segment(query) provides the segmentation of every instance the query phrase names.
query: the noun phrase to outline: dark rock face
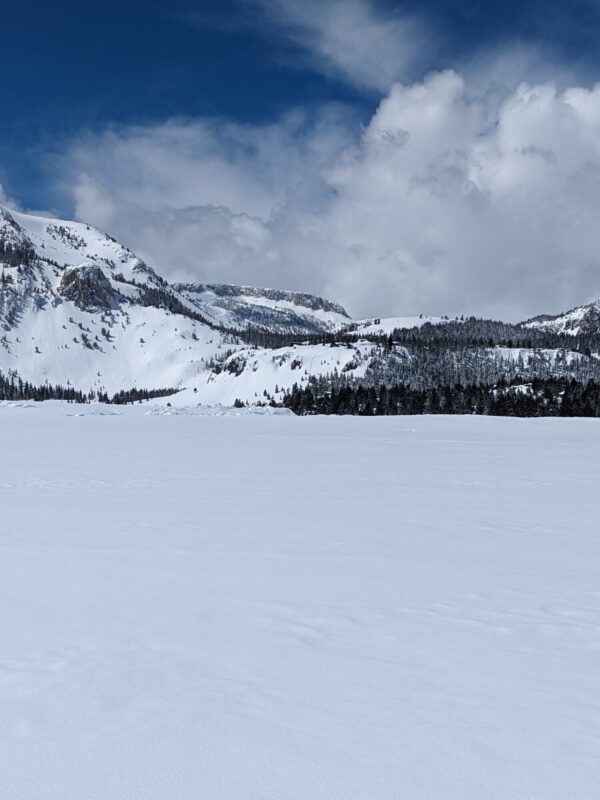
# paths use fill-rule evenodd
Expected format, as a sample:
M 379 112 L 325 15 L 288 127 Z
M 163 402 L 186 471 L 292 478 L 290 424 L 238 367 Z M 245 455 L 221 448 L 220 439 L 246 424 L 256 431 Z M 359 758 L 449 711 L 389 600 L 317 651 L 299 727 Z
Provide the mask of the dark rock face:
M 62 297 L 73 302 L 83 310 L 89 310 L 101 308 L 109 309 L 118 306 L 123 299 L 119 292 L 114 288 L 102 270 L 97 266 L 87 266 L 67 269 L 64 273 L 60 282 L 59 291 Z

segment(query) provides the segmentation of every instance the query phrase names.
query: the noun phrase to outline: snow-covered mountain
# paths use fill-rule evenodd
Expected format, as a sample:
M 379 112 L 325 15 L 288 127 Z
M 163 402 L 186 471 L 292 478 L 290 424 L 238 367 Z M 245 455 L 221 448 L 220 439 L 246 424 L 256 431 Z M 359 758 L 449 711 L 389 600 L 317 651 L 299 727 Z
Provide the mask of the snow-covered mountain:
M 523 324 L 528 328 L 575 335 L 584 334 L 595 334 L 600 333 L 600 299 L 592 303 L 574 308 L 567 312 L 553 316 L 549 315 L 542 315 L 532 318 Z
M 600 301 L 556 317 L 539 317 L 517 326 L 485 321 L 420 316 L 353 321 L 339 304 L 309 294 L 217 284 L 170 284 L 125 246 L 87 224 L 28 215 L 0 208 L 0 374 L 15 374 L 34 385 L 52 384 L 111 394 L 128 389 L 179 389 L 175 403 L 231 404 L 237 399 L 250 403 L 282 398 L 284 391 L 326 376 L 334 382 L 355 378 L 371 384 L 391 380 L 420 384 L 492 381 L 501 376 L 570 374 L 576 370 L 582 380 L 600 375 L 600 357 L 595 353 L 571 353 L 567 334 L 600 333 Z M 410 329 L 403 342 L 402 330 Z
M 202 361 L 214 355 L 223 338 L 202 321 L 198 312 L 187 308 L 185 300 L 137 256 L 110 237 L 85 224 L 60 221 L 10 212 L 3 209 L 0 213 L 0 261 L 2 265 L 0 371 L 16 370 L 23 379 L 38 383 L 69 383 L 81 389 L 96 388 L 112 392 L 127 386 L 176 386 L 196 373 Z
M 309 294 L 251 287 L 219 284 L 174 284 L 173 288 L 213 324 L 234 330 L 260 329 L 273 332 L 287 332 L 303 334 L 337 329 L 348 325 L 351 321 L 345 309 L 336 303 Z
M 84 223 L 62 221 L 11 212 L 0 208 L 0 261 L 4 266 L 4 283 L 7 297 L 18 303 L 28 298 L 41 308 L 48 301 L 73 300 L 79 307 L 90 310 L 113 308 L 132 304 L 168 306 L 170 310 L 200 318 L 211 326 L 240 331 L 250 327 L 273 331 L 307 333 L 335 329 L 351 321 L 342 306 L 309 294 L 226 285 L 182 284 L 169 285 L 138 257 L 111 237 Z
M 112 393 L 125 388 L 187 387 L 197 400 L 232 402 L 240 394 L 246 401 L 264 394 L 264 390 L 280 386 L 292 385 L 298 378 L 298 361 L 285 350 L 274 355 L 271 350 L 248 346 L 233 334 L 251 328 L 260 331 L 305 335 L 340 329 L 352 322 L 342 306 L 308 294 L 222 285 L 170 285 L 142 260 L 111 237 L 86 224 L 39 217 L 0 209 L 0 372 L 14 371 L 29 382 L 71 385 L 84 391 L 100 390 Z M 314 375 L 357 363 L 356 353 L 325 347 L 306 356 Z M 245 363 L 253 380 L 232 381 L 240 372 Z

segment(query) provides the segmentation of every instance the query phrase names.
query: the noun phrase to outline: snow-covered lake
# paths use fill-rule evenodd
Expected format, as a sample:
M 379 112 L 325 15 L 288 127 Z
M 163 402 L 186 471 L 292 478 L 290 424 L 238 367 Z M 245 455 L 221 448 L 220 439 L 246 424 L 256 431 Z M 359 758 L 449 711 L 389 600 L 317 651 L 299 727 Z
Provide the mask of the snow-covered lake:
M 598 800 L 600 788 L 600 420 L 523 420 L 454 417 L 316 418 L 147 414 L 140 406 L 101 416 L 91 408 L 50 404 L 0 408 L 0 798 L 21 800 Z

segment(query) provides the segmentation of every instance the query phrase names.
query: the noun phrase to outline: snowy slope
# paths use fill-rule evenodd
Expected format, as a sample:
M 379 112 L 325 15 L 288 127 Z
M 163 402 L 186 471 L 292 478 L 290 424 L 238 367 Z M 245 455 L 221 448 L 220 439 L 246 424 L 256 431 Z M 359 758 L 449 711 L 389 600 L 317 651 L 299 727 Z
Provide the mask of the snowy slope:
M 287 332 L 310 333 L 337 329 L 348 324 L 350 320 L 346 311 L 339 305 L 315 296 L 302 293 L 228 285 L 202 284 L 174 284 L 174 288 L 205 316 L 215 324 L 228 328 L 241 330 L 251 327 L 277 332 Z
M 281 401 L 285 390 L 291 389 L 295 384 L 302 385 L 312 376 L 330 375 L 336 372 L 345 374 L 351 377 L 362 377 L 371 361 L 377 355 L 377 349 L 368 341 L 360 341 L 355 344 L 345 346 L 300 344 L 272 350 L 257 348 L 238 348 L 223 360 L 210 364 L 210 369 L 187 383 L 186 389 L 176 396 L 164 400 L 175 405 L 186 405 L 193 402 L 233 404 L 236 399 L 249 403 L 266 402 L 267 395 Z
M 339 304 L 307 294 L 218 284 L 169 284 L 142 260 L 111 237 L 86 224 L 32 216 L 0 208 L 0 373 L 14 372 L 30 383 L 70 385 L 80 390 L 114 393 L 124 389 L 181 389 L 173 403 L 231 404 L 237 399 L 251 403 L 273 397 L 280 400 L 283 391 L 307 382 L 309 377 L 342 374 L 360 378 L 383 354 L 373 344 L 358 337 L 389 335 L 392 331 L 459 321 L 426 315 L 353 321 Z M 530 327 L 570 333 L 600 330 L 600 301 L 555 318 L 539 318 L 525 323 Z M 547 374 L 555 361 L 558 374 L 567 374 L 565 367 L 579 359 L 563 350 L 538 350 L 534 353 L 498 348 L 488 351 L 491 362 L 504 357 L 517 364 L 544 363 Z M 358 341 L 348 345 L 307 343 L 334 331 L 349 334 Z M 282 347 L 277 334 L 291 335 L 298 344 Z M 256 341 L 276 348 L 250 346 Z M 400 360 L 410 363 L 408 352 Z
M 419 328 L 426 324 L 437 325 L 443 324 L 450 321 L 459 322 L 458 318 L 451 320 L 447 317 L 437 317 L 420 314 L 419 316 L 403 317 L 379 318 L 368 320 L 360 320 L 343 327 L 349 331 L 354 332 L 360 335 L 386 335 L 391 333 L 395 330 L 406 329 Z
M 0 797 L 10 800 L 457 800 L 596 800 L 600 783 L 600 623 L 598 505 L 600 423 L 582 419 L 527 420 L 463 417 L 360 418 L 210 417 L 188 413 L 148 414 L 145 409 L 46 404 L 0 409 L 2 542 L 0 565 Z
M 600 299 L 588 305 L 577 307 L 563 314 L 554 316 L 544 315 L 529 320 L 523 324 L 529 328 L 551 331 L 557 333 L 565 333 L 575 335 L 582 333 L 600 333 Z
M 0 241 L 4 241 L 2 294 L 0 298 L 0 317 L 3 321 L 0 343 L 0 371 L 16 370 L 25 379 L 33 382 L 70 383 L 80 389 L 101 388 L 112 391 L 131 386 L 176 386 L 200 370 L 204 361 L 219 351 L 223 337 L 197 319 L 187 318 L 168 309 L 183 302 L 165 281 L 135 255 L 106 235 L 85 224 L 59 221 L 2 211 L 0 215 Z
M 86 224 L 32 216 L 1 209 L 0 214 L 0 261 L 3 277 L 0 298 L 0 372 L 16 371 L 23 379 L 35 383 L 70 384 L 81 390 L 103 390 L 111 393 L 128 387 L 158 388 L 206 385 L 207 363 L 241 347 L 231 336 L 214 328 L 220 325 L 237 331 L 251 325 L 269 331 L 305 334 L 339 327 L 350 320 L 342 307 L 311 295 L 228 286 L 171 286 L 134 254 L 107 235 Z M 218 398 L 212 385 L 206 399 L 216 402 L 231 395 L 222 379 L 215 385 L 223 387 L 223 398 Z
M 119 272 L 130 278 L 139 275 L 153 275 L 152 271 L 129 250 L 105 234 L 87 224 L 40 217 L 4 210 L 0 215 L 0 235 L 15 226 L 11 225 L 10 216 L 16 223 L 21 233 L 21 241 L 29 242 L 41 258 L 56 262 L 61 266 L 80 266 L 86 264 L 96 264 L 104 266 L 110 273 Z
M 3 275 L 0 298 L 0 372 L 16 371 L 22 378 L 36 384 L 52 383 L 111 393 L 130 388 L 179 388 L 181 392 L 174 404 L 252 402 L 274 396 L 313 377 L 337 372 L 362 377 L 375 351 L 372 344 L 361 341 L 349 346 L 299 344 L 274 350 L 248 346 L 232 334 L 249 329 L 302 336 L 333 331 L 346 331 L 354 335 L 386 333 L 395 328 L 445 322 L 443 318 L 423 317 L 352 321 L 340 305 L 308 294 L 214 284 L 169 284 L 132 252 L 107 235 L 86 224 L 51 219 L 0 210 L 0 260 Z

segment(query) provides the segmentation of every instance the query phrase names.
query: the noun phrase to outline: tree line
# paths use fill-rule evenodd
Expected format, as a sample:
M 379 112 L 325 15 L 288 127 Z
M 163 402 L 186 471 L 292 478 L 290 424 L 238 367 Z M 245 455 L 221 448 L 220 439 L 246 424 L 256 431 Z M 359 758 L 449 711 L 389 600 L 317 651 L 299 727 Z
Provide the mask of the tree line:
M 76 403 L 85 403 L 96 402 L 121 405 L 175 394 L 178 390 L 173 388 L 155 389 L 142 389 L 134 388 L 120 391 L 112 395 L 105 392 L 84 392 L 73 387 L 56 384 L 36 385 L 21 379 L 16 373 L 11 373 L 7 376 L 0 372 L 0 401 L 21 401 L 30 400 L 34 401 L 59 400 Z
M 373 416 L 429 414 L 467 414 L 524 417 L 600 417 L 600 383 L 593 381 L 585 384 L 563 378 L 535 379 L 527 384 L 500 380 L 494 385 L 448 385 L 418 389 L 402 384 L 387 386 L 344 385 L 325 389 L 318 387 L 318 381 L 313 381 L 302 387 L 296 385 L 284 395 L 282 404 L 299 415 L 315 414 Z

